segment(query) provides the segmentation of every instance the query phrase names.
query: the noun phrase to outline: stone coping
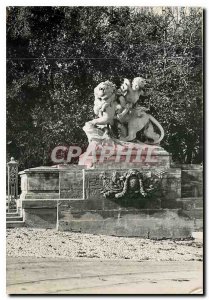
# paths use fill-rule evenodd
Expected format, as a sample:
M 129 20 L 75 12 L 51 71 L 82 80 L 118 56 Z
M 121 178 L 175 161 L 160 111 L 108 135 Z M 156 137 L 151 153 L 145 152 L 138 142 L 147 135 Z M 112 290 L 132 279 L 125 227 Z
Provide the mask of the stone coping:
M 181 168 L 183 170 L 197 170 L 201 171 L 203 170 L 203 166 L 199 164 L 176 164 L 173 162 L 171 162 L 171 168 Z
M 101 171 L 102 172 L 107 172 L 107 173 L 112 171 L 125 172 L 132 169 L 135 170 L 148 172 L 151 171 L 157 171 L 162 170 L 163 172 L 163 174 L 170 175 L 178 173 L 180 174 L 181 173 L 181 169 L 179 168 L 175 168 L 158 166 L 152 165 L 154 166 L 145 166 L 133 167 L 127 168 L 129 167 L 124 168 L 120 168 L 114 167 L 111 169 L 110 168 L 105 170 L 104 168 L 100 170 L 99 168 L 90 168 L 85 170 L 86 173 L 97 172 Z
M 57 207 L 58 199 L 36 199 L 34 200 L 22 200 L 22 209 L 33 208 L 55 208 Z
M 85 200 L 81 198 L 75 199 L 68 199 L 60 198 L 62 199 L 56 198 L 58 199 L 30 199 L 22 200 L 22 207 L 23 209 L 32 208 L 56 208 L 59 202 L 62 201 L 81 201 Z
M 55 173 L 71 171 L 76 170 L 81 170 L 92 171 L 97 170 L 99 169 L 94 167 L 92 168 L 87 168 L 86 166 L 80 165 L 57 165 L 55 166 L 43 166 L 32 168 L 26 169 L 17 173 L 20 175 L 32 173 Z M 194 164 L 195 165 L 186 164 L 182 165 L 178 164 L 171 164 L 171 166 L 166 168 L 164 167 L 160 167 L 159 165 L 159 168 L 173 170 L 180 170 L 178 169 L 185 170 L 197 170 L 201 171 L 203 170 L 203 166 L 202 165 Z M 154 166 L 145 165 L 143 166 L 137 167 L 137 165 L 135 169 L 138 169 L 148 170 L 157 168 L 157 166 L 153 165 Z M 121 170 L 121 168 L 113 167 L 114 170 Z M 134 169 L 133 167 L 130 167 L 130 169 Z M 104 165 L 102 169 L 103 171 L 104 169 Z M 127 165 L 127 169 L 129 169 L 128 167 Z M 107 172 L 109 169 L 108 167 Z
M 56 166 L 43 166 L 32 168 L 26 169 L 17 173 L 20 175 L 22 175 L 26 173 L 46 173 L 50 172 L 51 173 L 55 173 L 64 172 L 70 170 L 79 170 L 86 169 L 86 167 L 85 166 L 75 165 L 58 165 Z
M 51 199 L 23 199 L 21 200 L 22 204 L 26 205 L 29 204 L 36 203 L 38 202 L 39 204 L 43 202 L 43 203 L 47 202 L 47 203 L 51 202 L 53 203 L 59 201 L 88 201 L 92 200 L 92 199 L 74 198 L 59 198 L 53 199 L 49 198 Z M 199 196 L 197 197 L 188 197 L 176 198 L 175 201 L 192 201 L 196 199 L 203 199 L 203 197 Z M 95 200 L 94 198 L 93 200 Z M 104 199 L 105 201 L 105 198 Z
M 98 168 L 87 168 L 83 166 L 79 165 L 77 165 L 73 167 L 72 168 L 70 164 L 69 166 L 57 168 L 47 166 L 43 166 L 39 167 L 26 169 L 17 173 L 20 175 L 22 175 L 26 173 L 49 173 L 47 172 L 55 173 L 71 171 L 78 170 L 93 171 L 98 170 Z M 137 166 L 134 168 L 135 167 L 131 167 L 129 168 L 127 165 L 127 169 L 140 169 L 146 170 L 155 169 L 169 169 L 174 171 L 175 172 L 176 170 L 180 170 L 181 168 L 177 166 L 170 167 L 164 168 L 166 167 L 159 166 L 159 167 L 154 165 L 152 166 L 147 165 L 143 165 L 138 167 Z M 114 170 L 121 170 L 121 168 L 113 167 Z M 107 170 L 109 170 L 108 168 Z
M 56 208 L 63 203 L 63 204 L 81 201 L 86 202 L 89 200 L 79 199 L 37 199 L 35 200 L 22 200 L 22 207 L 23 209 L 42 208 Z M 86 212 L 94 212 L 107 211 L 114 212 L 118 211 L 122 213 L 125 212 L 134 213 L 132 212 L 138 213 L 136 214 L 145 212 L 150 214 L 162 212 L 166 212 L 173 211 L 177 212 L 182 209 L 180 208 L 162 208 L 164 207 L 156 208 L 145 208 L 125 207 L 109 208 L 99 209 L 93 208 L 89 209 L 85 209 L 81 208 L 77 210 L 85 213 Z M 74 214 L 78 211 L 74 209 Z

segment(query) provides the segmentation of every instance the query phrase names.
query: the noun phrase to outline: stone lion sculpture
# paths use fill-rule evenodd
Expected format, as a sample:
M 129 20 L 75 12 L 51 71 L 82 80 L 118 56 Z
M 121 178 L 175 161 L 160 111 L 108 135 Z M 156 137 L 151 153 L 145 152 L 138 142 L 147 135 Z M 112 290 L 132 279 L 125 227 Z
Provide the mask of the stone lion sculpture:
M 94 94 L 95 98 L 94 103 L 94 112 L 96 116 L 98 116 L 99 117 L 93 120 L 89 122 L 94 125 L 112 125 L 113 123 L 115 113 L 117 104 L 115 100 L 116 100 L 116 87 L 113 83 L 109 81 L 104 81 L 106 82 L 101 82 L 94 90 Z
M 139 131 L 143 129 L 145 130 L 143 132 L 146 138 L 153 140 L 152 144 L 159 144 L 162 139 L 163 139 L 164 135 L 164 131 L 161 125 L 154 117 L 149 114 L 148 114 L 139 107 L 132 110 L 124 120 L 128 123 L 128 135 L 124 137 L 120 137 L 120 140 L 125 141 L 131 141 L 135 139 L 138 131 Z M 158 128 L 159 129 L 161 134 L 159 136 L 159 134 L 155 132 L 153 124 L 155 124 Z
M 140 106 L 139 101 L 140 95 L 143 95 L 143 89 L 146 84 L 146 80 L 141 77 L 135 77 L 132 82 L 132 86 L 128 79 L 125 79 L 118 92 L 115 85 L 109 81 L 101 82 L 94 90 L 94 94 L 95 98 L 94 103 L 94 112 L 97 117 L 91 121 L 87 122 L 83 129 L 84 129 L 89 139 L 95 133 L 98 137 L 99 133 L 102 137 L 111 135 L 108 131 L 109 126 L 114 126 L 116 119 L 120 130 L 120 135 L 119 140 L 124 141 L 131 141 L 135 139 L 138 131 L 143 130 L 144 135 L 149 139 L 153 140 L 152 144 L 157 144 L 164 138 L 164 130 L 158 121 L 152 116 L 146 113 L 147 108 Z M 155 124 L 159 130 L 161 134 L 155 133 L 153 124 Z M 104 135 L 99 132 L 98 129 L 102 129 L 105 133 Z
M 96 116 L 96 118 L 86 123 L 83 128 L 88 138 L 89 142 L 93 140 L 97 140 L 110 139 L 110 126 L 113 126 L 117 108 L 118 109 L 123 109 L 116 100 L 116 95 L 117 93 L 115 84 L 109 81 L 105 81 L 96 86 L 94 90 L 94 97 L 95 95 L 94 105 L 93 109 Z

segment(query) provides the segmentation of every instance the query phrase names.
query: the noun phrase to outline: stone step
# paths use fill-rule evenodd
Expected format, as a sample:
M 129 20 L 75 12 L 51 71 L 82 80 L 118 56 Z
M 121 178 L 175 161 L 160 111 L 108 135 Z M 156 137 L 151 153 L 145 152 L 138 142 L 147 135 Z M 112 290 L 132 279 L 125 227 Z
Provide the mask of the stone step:
M 187 201 L 188 199 L 188 201 L 196 199 L 197 200 L 201 200 L 204 198 L 201 196 L 197 196 L 199 197 L 184 197 L 177 199 L 180 200 Z
M 8 222 L 13 221 L 23 221 L 23 217 L 19 215 L 20 216 L 10 216 L 8 217 L 7 215 L 6 220 L 7 222 L 10 221 Z
M 182 208 L 181 213 L 182 213 L 189 218 L 195 220 L 195 222 L 198 222 L 197 228 L 199 225 L 202 229 L 203 218 L 204 214 L 203 209 L 203 200 L 198 198 L 192 198 L 189 200 L 185 198 L 184 199 L 183 201 L 181 200 L 178 202 L 182 204 Z M 198 223 L 200 222 L 201 224 Z
M 6 228 L 16 228 L 25 227 L 25 222 L 23 221 L 7 221 L 6 224 Z
M 177 202 L 181 202 L 183 204 L 183 208 L 186 209 L 196 208 L 200 209 L 201 208 L 202 210 L 203 206 L 203 197 L 185 197 L 177 199 Z
M 185 216 L 183 217 L 188 217 L 190 219 L 197 220 L 201 220 L 202 222 L 203 218 L 203 209 L 201 208 L 192 207 L 188 208 L 183 208 L 181 211 L 181 215 Z
M 188 185 L 187 187 L 183 187 L 183 185 L 181 191 L 183 199 L 184 198 L 195 197 L 199 197 L 203 196 L 203 190 L 202 186 L 200 187 L 194 186 L 190 186 Z
M 198 196 L 194 197 L 185 197 L 177 198 L 177 201 L 184 201 L 184 202 L 188 201 L 192 201 L 196 202 L 194 201 L 201 202 L 199 201 L 203 202 L 203 196 Z
M 8 207 L 6 210 L 6 214 L 7 213 L 17 213 L 17 209 L 10 209 L 9 212 L 8 211 Z
M 182 187 L 188 187 L 199 186 L 203 186 L 203 182 L 201 180 L 199 181 L 195 180 L 191 180 L 187 182 L 188 181 L 183 181 L 182 179 L 181 184 L 182 182 Z
M 15 217 L 20 216 L 20 213 L 16 212 L 7 212 L 6 215 L 6 217 Z

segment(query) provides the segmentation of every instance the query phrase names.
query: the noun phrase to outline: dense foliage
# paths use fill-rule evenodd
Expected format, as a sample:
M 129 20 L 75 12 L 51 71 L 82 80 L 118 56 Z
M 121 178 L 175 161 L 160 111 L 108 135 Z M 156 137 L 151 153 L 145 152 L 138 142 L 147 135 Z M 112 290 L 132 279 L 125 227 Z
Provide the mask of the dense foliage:
M 176 10 L 169 8 L 158 10 L 129 7 L 8 7 L 7 12 L 7 147 L 8 157 L 13 156 L 19 160 L 21 169 L 34 166 L 50 164 L 50 153 L 55 146 L 77 144 L 84 147 L 87 143 L 87 139 L 82 129 L 85 122 L 93 117 L 93 89 L 100 82 L 108 79 L 119 85 L 123 77 L 131 79 L 138 76 L 143 76 L 151 80 L 151 86 L 149 100 L 152 115 L 163 125 L 166 134 L 162 146 L 173 154 L 174 161 L 184 163 L 200 163 L 202 159 L 202 44 L 202 10 L 195 8 L 188 9 L 180 8 Z

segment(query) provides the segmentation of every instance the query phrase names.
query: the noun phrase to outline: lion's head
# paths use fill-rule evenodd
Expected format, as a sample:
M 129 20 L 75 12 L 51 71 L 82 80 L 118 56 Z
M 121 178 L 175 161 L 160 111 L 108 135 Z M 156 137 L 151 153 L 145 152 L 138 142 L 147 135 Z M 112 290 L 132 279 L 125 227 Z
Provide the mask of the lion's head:
M 132 89 L 135 91 L 137 91 L 144 88 L 146 84 L 147 84 L 146 79 L 145 79 L 141 77 L 137 77 L 133 79 L 132 84 Z
M 94 92 L 95 98 L 99 98 L 103 100 L 109 99 L 116 91 L 116 85 L 109 81 L 104 81 L 106 82 L 101 82 L 94 90 Z

